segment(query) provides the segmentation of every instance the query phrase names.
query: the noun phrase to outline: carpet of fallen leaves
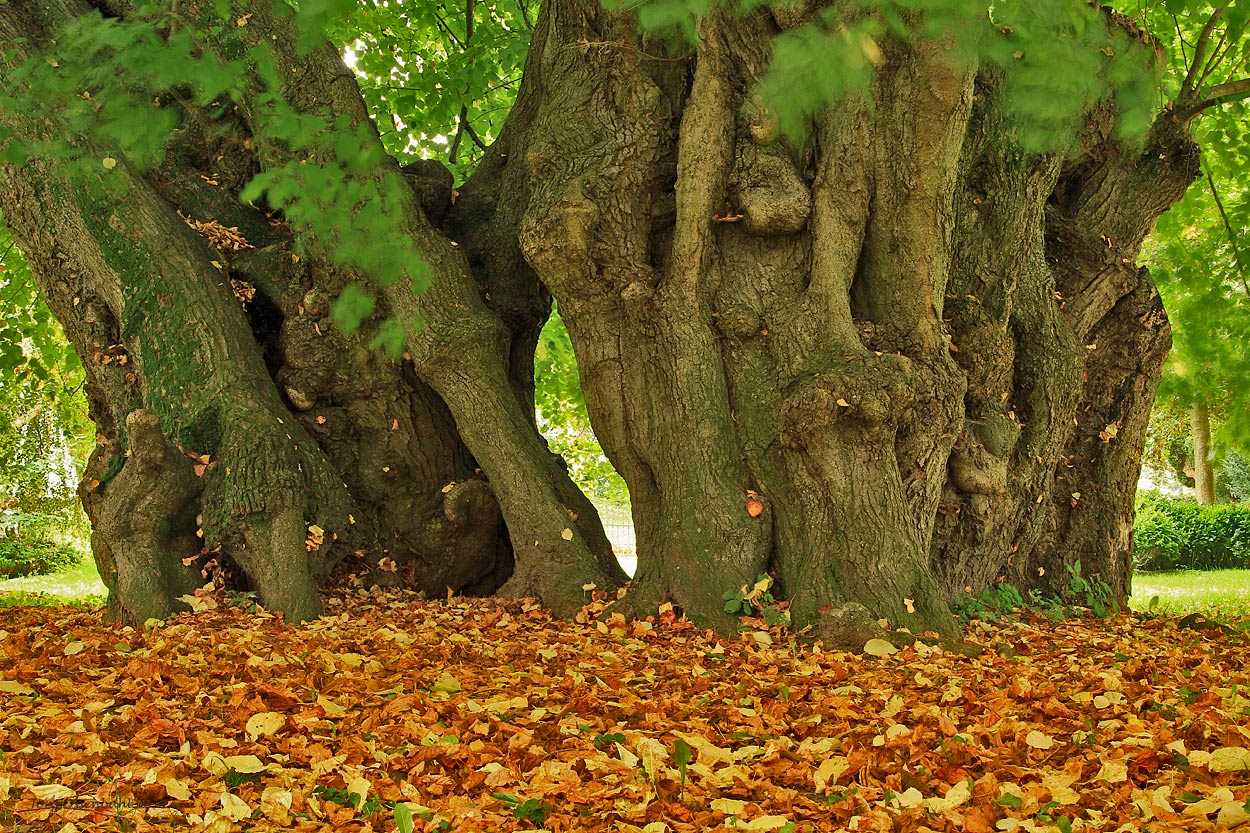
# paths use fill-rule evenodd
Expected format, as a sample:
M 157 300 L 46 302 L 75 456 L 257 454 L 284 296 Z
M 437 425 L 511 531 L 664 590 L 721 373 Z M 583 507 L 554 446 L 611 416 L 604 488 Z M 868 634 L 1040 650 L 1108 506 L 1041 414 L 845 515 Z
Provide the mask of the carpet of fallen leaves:
M 793 646 L 783 631 L 747 631 L 738 641 L 717 639 L 666 612 L 658 621 L 553 621 L 534 605 L 485 600 L 426 602 L 391 592 L 338 601 L 324 619 L 296 629 L 268 615 L 227 608 L 181 616 L 146 632 L 100 626 L 97 616 L 70 609 L 0 608 L 0 831 L 431 831 L 589 830 L 658 831 L 1184 831 L 1228 829 L 1246 822 L 1250 796 L 1250 656 L 1246 634 L 1161 617 L 972 625 L 966 638 L 990 647 L 974 658 L 917 644 L 882 657 Z

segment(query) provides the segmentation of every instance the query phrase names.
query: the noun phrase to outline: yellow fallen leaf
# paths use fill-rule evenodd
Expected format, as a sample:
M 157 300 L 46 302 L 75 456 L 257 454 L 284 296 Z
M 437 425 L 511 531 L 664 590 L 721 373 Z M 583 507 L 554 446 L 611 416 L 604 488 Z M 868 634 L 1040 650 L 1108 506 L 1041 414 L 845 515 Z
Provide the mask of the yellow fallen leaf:
M 778 815 L 764 815 L 756 818 L 744 823 L 740 821 L 734 828 L 735 830 L 768 831 L 780 829 L 790 822 L 786 816 Z
M 69 656 L 75 655 L 82 652 L 86 645 L 80 641 L 74 641 L 67 644 L 64 650 L 64 655 Z
M 260 807 L 261 812 L 272 821 L 282 823 L 289 821 L 290 817 L 289 812 L 293 802 L 293 796 L 290 790 L 273 786 L 265 788 L 261 796 Z
M 191 595 L 189 594 L 178 597 L 178 600 L 185 603 L 196 613 L 200 613 L 217 609 L 217 604 L 215 600 L 210 597 Z
M 878 657 L 883 657 L 894 653 L 898 650 L 892 643 L 883 639 L 875 638 L 867 641 L 864 647 L 864 653 Z
M 919 807 L 924 801 L 922 793 L 916 787 L 912 787 L 897 795 L 896 794 L 895 799 L 901 807 L 909 809 Z
M 849 769 L 849 760 L 845 757 L 835 756 L 823 760 L 812 775 L 816 791 L 822 793 L 826 792 L 830 786 L 835 785 L 839 780 Z
M 222 814 L 233 821 L 237 822 L 250 817 L 253 809 L 242 799 L 230 793 L 223 793 L 219 800 L 222 807 Z
M 191 799 L 191 793 L 187 785 L 178 779 L 173 777 L 166 777 L 157 781 L 157 783 L 164 787 L 168 796 L 173 799 L 186 801 Z
M 434 691 L 442 692 L 448 694 L 452 694 L 462 690 L 461 684 L 454 676 L 447 672 L 443 672 L 434 683 L 432 687 Z
M 62 784 L 39 784 L 29 786 L 28 789 L 38 798 L 43 801 L 55 801 L 75 798 L 76 794 L 74 790 Z
M 617 749 L 619 758 L 624 765 L 631 769 L 635 768 L 640 760 L 638 756 L 621 744 L 618 741 L 615 745 Z
M 101 161 L 103 167 L 107 170 L 111 170 L 117 167 L 117 159 L 110 157 L 104 157 Z
M 36 694 L 35 690 L 15 681 L 4 680 L 0 680 L 0 692 L 9 694 L 28 695 Z
M 1111 783 L 1126 781 L 1128 778 L 1128 770 L 1127 763 L 1122 760 L 1108 760 L 1102 762 L 1100 769 L 1093 779 L 1096 781 L 1105 781 Z
M 746 806 L 747 802 L 742 800 L 725 798 L 719 798 L 713 800 L 710 805 L 711 809 L 729 815 L 737 816 L 741 814 Z
M 564 528 L 561 533 L 561 537 L 566 541 L 571 541 L 573 537 L 573 531 L 569 528 Z
M 1054 741 L 1052 737 L 1038 730 L 1033 730 L 1028 733 L 1025 740 L 1026 744 L 1032 748 L 1045 750 L 1054 747 Z
M 347 783 L 347 790 L 349 794 L 354 793 L 358 795 L 359 799 L 355 806 L 358 812 L 363 805 L 368 795 L 371 788 L 371 783 L 368 779 L 358 775 Z
M 247 721 L 245 730 L 250 740 L 254 741 L 261 737 L 273 734 L 285 725 L 286 719 L 284 715 L 273 712 L 262 712 L 252 715 Z
M 943 797 L 933 797 L 925 800 L 924 803 L 927 810 L 934 813 L 942 813 L 963 805 L 972 797 L 970 783 L 965 780 L 958 783 L 951 787 Z
M 1042 784 L 1051 794 L 1052 800 L 1062 805 L 1069 805 L 1076 804 L 1081 801 L 1081 795 L 1071 788 L 1071 784 L 1076 780 L 1076 776 L 1063 772 L 1048 771 L 1042 773 Z
M 641 737 L 634 745 L 634 751 L 638 754 L 645 772 L 652 778 L 658 778 L 661 773 L 661 766 L 668 756 L 667 750 L 663 744 L 655 738 Z
M 1223 747 L 1212 751 L 1210 759 L 1207 763 L 1207 768 L 1212 772 L 1224 772 L 1250 770 L 1250 750 L 1240 747 Z
M 264 764 L 256 755 L 239 755 L 224 758 L 224 761 L 228 768 L 239 773 L 255 773 L 262 772 L 266 769 Z

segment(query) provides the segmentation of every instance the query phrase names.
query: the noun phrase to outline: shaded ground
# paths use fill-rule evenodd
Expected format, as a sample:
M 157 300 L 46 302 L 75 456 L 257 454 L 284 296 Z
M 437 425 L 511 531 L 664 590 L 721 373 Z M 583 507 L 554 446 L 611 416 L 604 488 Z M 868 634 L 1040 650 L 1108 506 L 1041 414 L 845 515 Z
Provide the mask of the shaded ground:
M 791 647 L 783 631 L 745 633 L 739 642 L 715 641 L 683 621 L 554 623 L 540 610 L 494 601 L 421 602 L 395 594 L 362 596 L 332 608 L 336 615 L 299 629 L 235 608 L 183 616 L 147 633 L 101 628 L 93 615 L 66 608 L 0 608 L 0 830 L 342 830 L 574 830 L 989 831 L 1216 830 L 1244 823 L 1250 804 L 1250 652 L 1244 630 L 1211 628 L 1202 620 L 1144 619 L 974 626 L 967 637 L 995 648 L 972 658 L 918 646 L 882 658 Z

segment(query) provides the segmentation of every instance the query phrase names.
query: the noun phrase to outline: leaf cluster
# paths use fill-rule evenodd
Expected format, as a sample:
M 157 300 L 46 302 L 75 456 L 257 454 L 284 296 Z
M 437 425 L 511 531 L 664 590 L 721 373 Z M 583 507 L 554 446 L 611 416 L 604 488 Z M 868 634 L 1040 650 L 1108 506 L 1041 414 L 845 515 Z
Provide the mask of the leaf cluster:
M 469 0 L 456 6 L 450 3 L 397 4 L 373 1 L 361 3 L 329 30 L 333 40 L 345 48 L 387 150 L 400 158 L 438 158 L 446 162 L 460 180 L 465 178 L 500 131 L 517 92 L 539 4 L 522 0 Z
M 1001 69 L 1005 82 L 1001 107 L 1007 124 L 1002 139 L 1030 154 L 1072 150 L 1083 118 L 1093 107 L 1104 103 L 1115 111 L 1117 136 L 1128 144 L 1140 143 L 1151 124 L 1158 80 L 1152 66 L 1154 55 L 1119 26 L 1110 26 L 1103 11 L 1091 5 L 1060 0 L 986 4 L 980 0 L 863 0 L 819 8 L 812 22 L 783 32 L 776 37 L 769 67 L 756 92 L 775 113 L 784 136 L 801 145 L 810 135 L 811 120 L 819 111 L 872 89 L 877 70 L 897 44 L 936 41 L 954 66 L 967 66 L 974 61 Z M 699 20 L 712 14 L 745 15 L 765 6 L 786 7 L 790 0 L 648 0 L 638 5 L 612 1 L 608 7 L 636 7 L 641 25 L 696 45 L 699 41 Z
M 408 187 L 399 174 L 382 164 L 384 151 L 369 124 L 354 124 L 348 116 L 302 111 L 284 96 L 284 81 L 268 44 L 249 46 L 245 34 L 250 16 L 234 17 L 228 3 L 218 3 L 219 18 L 192 18 L 165 3 L 141 2 L 123 19 L 88 14 L 76 19 L 45 48 L 7 74 L 0 86 L 0 109 L 9 114 L 43 112 L 61 125 L 50 138 L 30 125 L 20 133 L 0 134 L 0 150 L 11 160 L 45 155 L 63 160 L 75 171 L 106 171 L 106 186 L 124 194 L 130 172 L 143 173 L 161 164 L 176 132 L 192 125 L 212 133 L 238 129 L 238 118 L 246 113 L 251 145 L 263 169 L 239 194 L 240 199 L 280 213 L 296 233 L 299 250 L 383 287 L 406 279 L 418 293 L 429 283 L 429 268 L 404 227 Z M 336 0 L 301 3 L 297 10 L 277 3 L 273 13 L 293 15 L 302 49 L 324 44 L 325 29 L 356 5 Z M 336 318 L 345 329 L 354 330 L 371 314 L 374 304 L 371 290 L 361 286 L 336 306 Z M 421 325 L 419 321 L 393 321 L 379 330 L 373 344 L 398 358 L 407 334 Z

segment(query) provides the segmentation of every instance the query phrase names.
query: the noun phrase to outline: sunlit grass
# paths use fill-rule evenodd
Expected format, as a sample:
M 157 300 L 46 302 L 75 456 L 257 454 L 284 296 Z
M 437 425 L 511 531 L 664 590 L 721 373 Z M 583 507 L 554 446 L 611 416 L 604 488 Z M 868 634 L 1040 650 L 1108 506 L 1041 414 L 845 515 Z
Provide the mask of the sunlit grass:
M 1130 607 L 1135 611 L 1175 614 L 1201 613 L 1208 616 L 1224 618 L 1244 617 L 1250 619 L 1250 570 L 1219 570 L 1206 572 L 1184 571 L 1161 573 L 1140 573 L 1133 576 Z
M 0 606 L 23 605 L 46 603 L 50 601 L 92 604 L 102 604 L 107 591 L 100 578 L 94 562 L 90 557 L 86 557 L 78 564 L 68 570 L 56 574 L 15 578 L 0 581 Z

